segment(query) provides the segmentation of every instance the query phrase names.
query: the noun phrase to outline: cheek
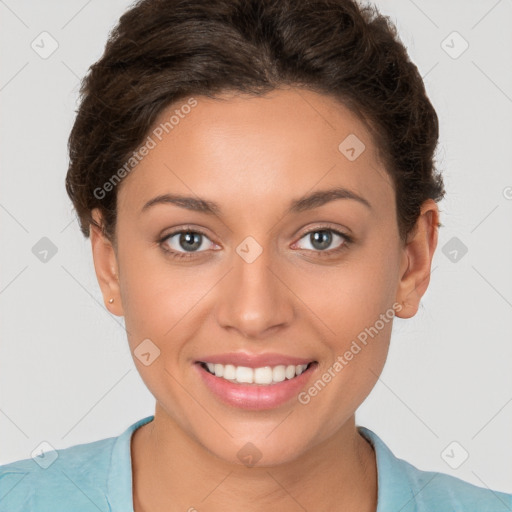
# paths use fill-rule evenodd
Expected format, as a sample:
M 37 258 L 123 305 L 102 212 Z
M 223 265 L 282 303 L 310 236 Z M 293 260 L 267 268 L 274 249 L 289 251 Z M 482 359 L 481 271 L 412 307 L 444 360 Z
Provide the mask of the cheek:
M 314 314 L 306 313 L 313 323 L 319 326 L 319 337 L 323 343 L 326 357 L 323 366 L 319 367 L 319 379 L 329 382 L 325 387 L 329 396 L 323 403 L 334 407 L 336 403 L 346 403 L 347 407 L 342 410 L 349 410 L 363 400 L 372 389 L 386 361 L 393 322 L 397 309 L 395 302 L 397 282 L 397 274 L 394 270 L 396 254 L 388 250 L 373 250 L 369 248 L 353 254 L 337 267 L 325 268 L 322 274 L 308 275 L 302 272 L 295 282 L 294 291 L 310 309 Z M 316 388 L 324 389 L 321 382 Z
M 320 269 L 311 267 L 305 268 L 289 278 L 294 282 L 293 289 L 302 302 L 310 308 L 312 313 L 311 318 L 317 317 L 318 323 L 324 325 L 324 330 L 341 343 L 349 338 L 357 336 L 358 332 L 372 325 L 394 305 L 398 283 L 398 274 L 395 270 L 396 254 L 383 251 L 375 251 L 369 247 L 350 254 L 337 266 L 326 266 Z
M 131 349 L 134 350 L 138 343 L 147 338 L 154 340 L 164 355 L 168 356 L 169 347 L 172 347 L 171 358 L 177 358 L 180 353 L 180 343 L 184 343 L 193 336 L 194 328 L 191 329 L 190 322 L 195 316 L 206 290 L 212 287 L 217 279 L 211 272 L 198 267 L 173 265 L 166 261 L 165 257 L 157 254 L 158 249 L 146 251 L 145 258 L 133 253 L 126 259 L 121 286 L 125 322 Z M 184 332 L 185 324 L 188 330 Z
M 319 311 L 322 323 L 330 328 L 322 328 L 323 358 L 316 375 L 309 388 L 305 389 L 300 399 L 312 416 L 327 419 L 322 428 L 327 432 L 332 433 L 353 414 L 373 389 L 386 362 L 395 310 L 392 306 L 394 302 L 386 279 L 376 280 L 377 275 L 369 278 L 367 272 L 358 272 L 354 270 L 343 276 L 341 272 L 337 280 L 333 278 L 328 286 L 317 287 L 318 297 L 315 311 Z

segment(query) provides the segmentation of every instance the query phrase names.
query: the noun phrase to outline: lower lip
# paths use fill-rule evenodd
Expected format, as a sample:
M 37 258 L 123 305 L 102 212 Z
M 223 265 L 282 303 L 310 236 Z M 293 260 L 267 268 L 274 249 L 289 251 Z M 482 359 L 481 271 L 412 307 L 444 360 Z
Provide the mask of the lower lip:
M 223 378 L 215 376 L 202 367 L 200 363 L 196 363 L 195 366 L 203 381 L 212 393 L 225 403 L 238 408 L 254 410 L 261 410 L 279 407 L 298 395 L 301 390 L 305 386 L 318 364 L 313 363 L 301 374 L 291 379 L 270 385 L 244 384 L 233 383 Z

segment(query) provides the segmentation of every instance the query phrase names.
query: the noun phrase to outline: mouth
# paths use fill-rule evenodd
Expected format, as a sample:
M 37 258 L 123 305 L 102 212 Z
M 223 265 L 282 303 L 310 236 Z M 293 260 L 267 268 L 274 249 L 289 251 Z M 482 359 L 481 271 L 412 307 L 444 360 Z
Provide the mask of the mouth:
M 225 380 L 234 384 L 246 384 L 257 386 L 269 386 L 295 379 L 312 368 L 312 366 L 318 364 L 315 360 L 306 364 L 296 365 L 285 365 L 265 366 L 254 368 L 243 366 L 238 366 L 231 364 L 223 364 L 198 361 L 198 363 L 201 368 L 210 374 L 218 378 Z
M 255 411 L 268 410 L 291 404 L 298 399 L 299 394 L 313 378 L 318 367 L 318 361 L 295 360 L 303 364 L 282 364 L 252 367 L 248 366 L 238 366 L 231 364 L 214 363 L 210 361 L 198 361 L 193 365 L 196 369 L 199 378 L 209 395 L 224 404 L 235 408 Z

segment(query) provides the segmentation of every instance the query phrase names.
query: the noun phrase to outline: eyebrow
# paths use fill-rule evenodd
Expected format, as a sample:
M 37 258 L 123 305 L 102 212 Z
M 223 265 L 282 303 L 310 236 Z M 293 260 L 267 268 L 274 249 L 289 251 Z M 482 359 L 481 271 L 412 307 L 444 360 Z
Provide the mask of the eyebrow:
M 297 199 L 292 200 L 285 214 L 298 213 L 316 208 L 335 200 L 342 199 L 351 199 L 359 202 L 371 210 L 372 206 L 367 200 L 351 190 L 341 187 L 337 187 L 332 189 L 317 191 Z M 141 210 L 141 214 L 153 206 L 159 204 L 170 204 L 193 211 L 217 216 L 221 214 L 221 207 L 216 203 L 212 201 L 195 197 L 172 194 L 164 194 L 156 197 L 145 203 Z

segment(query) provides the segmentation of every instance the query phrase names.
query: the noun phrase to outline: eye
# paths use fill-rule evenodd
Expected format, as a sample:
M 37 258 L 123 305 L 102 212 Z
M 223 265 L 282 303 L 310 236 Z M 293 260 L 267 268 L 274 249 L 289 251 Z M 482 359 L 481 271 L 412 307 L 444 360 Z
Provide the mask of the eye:
M 200 231 L 189 229 L 182 229 L 168 234 L 159 241 L 165 251 L 171 254 L 171 256 L 178 258 L 189 257 L 193 257 L 194 253 L 201 252 L 205 252 L 200 249 L 209 249 L 212 243 L 206 235 Z M 210 243 L 206 243 L 207 239 Z
M 344 249 L 352 242 L 352 238 L 350 236 L 332 228 L 323 227 L 311 230 L 304 234 L 301 239 L 305 239 L 307 243 L 309 243 L 311 247 L 298 247 L 302 249 L 311 250 L 329 255 L 340 251 Z M 339 238 L 340 243 L 334 249 L 328 250 L 335 240 Z
M 188 228 L 183 228 L 166 235 L 159 240 L 159 243 L 167 254 L 173 258 L 179 259 L 193 258 L 196 253 L 206 252 L 214 244 L 205 233 L 196 229 Z M 326 227 L 319 227 L 311 230 L 305 233 L 300 240 L 305 239 L 312 247 L 298 247 L 298 248 L 316 252 L 320 256 L 331 256 L 346 249 L 353 241 L 352 237 L 346 234 L 334 229 Z M 327 250 L 337 238 L 340 243 L 333 249 Z

